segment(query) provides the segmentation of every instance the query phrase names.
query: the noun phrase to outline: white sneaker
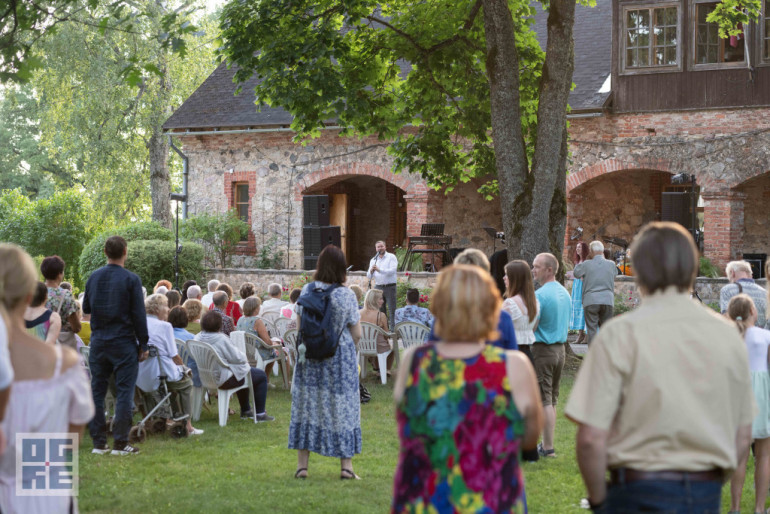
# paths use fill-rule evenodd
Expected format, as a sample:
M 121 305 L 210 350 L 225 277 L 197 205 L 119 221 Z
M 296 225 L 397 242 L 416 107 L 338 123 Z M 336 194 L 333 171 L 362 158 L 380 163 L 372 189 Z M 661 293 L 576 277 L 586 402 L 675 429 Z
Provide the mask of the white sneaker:
M 112 450 L 111 455 L 125 456 L 128 455 L 137 455 L 141 452 L 138 449 L 126 443 L 122 448 L 116 447 Z
M 202 435 L 204 432 L 204 430 L 195 428 L 193 428 L 193 430 L 187 433 L 191 436 L 194 435 Z
M 92 454 L 97 454 L 102 455 L 106 454 L 110 452 L 110 448 L 105 442 L 105 444 L 99 447 L 94 447 L 92 450 Z

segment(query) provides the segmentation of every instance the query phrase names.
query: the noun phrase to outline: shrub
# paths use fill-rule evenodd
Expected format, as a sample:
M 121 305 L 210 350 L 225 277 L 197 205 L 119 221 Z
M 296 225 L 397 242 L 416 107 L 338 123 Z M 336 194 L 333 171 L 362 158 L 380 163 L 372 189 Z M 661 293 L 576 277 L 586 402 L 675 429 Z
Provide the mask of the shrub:
M 210 214 L 204 213 L 189 218 L 180 226 L 180 230 L 185 239 L 193 240 L 202 244 L 204 249 L 206 262 L 211 266 L 228 267 L 232 256 L 238 244 L 248 235 L 249 225 L 239 218 L 237 213 L 234 209 L 225 213 L 217 214 Z
M 397 309 L 406 305 L 406 293 L 408 289 L 414 288 L 414 284 L 407 282 L 401 282 L 397 282 L 396 303 Z M 421 307 L 430 308 L 430 299 L 432 292 L 432 288 L 417 288 L 420 293 L 420 301 L 418 305 Z
M 19 191 L 3 191 L 0 195 L 0 240 L 16 243 L 24 248 L 30 254 L 43 256 L 58 255 L 62 257 L 67 265 L 65 272 L 67 279 L 77 285 L 81 283 L 82 279 L 78 272 L 78 259 L 93 230 L 94 220 L 94 213 L 90 203 L 82 194 L 74 191 L 59 191 L 49 198 L 32 201 L 23 196 Z
M 149 289 L 161 279 L 174 280 L 174 264 L 175 242 L 158 240 L 139 240 L 128 242 L 128 254 L 125 268 L 135 273 L 141 278 L 143 285 Z M 180 285 L 185 281 L 190 279 L 199 280 L 203 275 L 203 262 L 204 252 L 202 246 L 196 243 L 187 242 L 182 245 L 182 250 L 179 256 L 179 281 Z
M 113 235 L 119 235 L 125 238 L 128 242 L 141 240 L 174 241 L 175 237 L 172 231 L 163 227 L 158 222 L 139 222 L 103 231 L 90 240 L 81 253 L 79 260 L 79 271 L 84 283 L 92 272 L 106 264 L 106 258 L 103 251 L 106 240 Z
M 284 252 L 276 248 L 276 237 L 272 236 L 269 241 L 261 246 L 257 254 L 256 267 L 260 269 L 283 269 Z
M 719 278 L 721 275 L 720 270 L 713 264 L 709 258 L 704 257 L 700 257 L 699 262 L 699 271 L 698 275 L 701 276 L 711 278 Z

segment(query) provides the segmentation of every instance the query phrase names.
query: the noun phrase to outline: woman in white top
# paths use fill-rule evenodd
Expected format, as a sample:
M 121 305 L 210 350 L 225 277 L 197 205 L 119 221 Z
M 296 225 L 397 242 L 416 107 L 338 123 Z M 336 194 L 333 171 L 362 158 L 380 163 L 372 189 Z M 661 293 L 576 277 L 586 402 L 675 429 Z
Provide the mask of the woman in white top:
M 764 513 L 770 478 L 770 376 L 768 372 L 768 347 L 770 347 L 770 331 L 754 326 L 758 316 L 757 310 L 751 298 L 745 294 L 739 294 L 732 298 L 728 305 L 727 314 L 730 319 L 734 320 L 745 341 L 748 353 L 752 387 L 758 408 L 758 412 L 752 423 L 752 438 L 755 444 L 755 505 L 754 512 Z M 739 512 L 749 450 L 748 444 L 745 448 L 739 448 L 739 462 L 730 482 L 731 502 L 730 514 Z
M 535 342 L 534 330 L 539 322 L 540 306 L 535 294 L 530 267 L 527 262 L 520 260 L 515 260 L 508 263 L 505 268 L 504 282 L 506 286 L 506 299 L 501 307 L 510 314 L 513 322 L 519 350 L 526 354 L 531 360 L 530 345 Z

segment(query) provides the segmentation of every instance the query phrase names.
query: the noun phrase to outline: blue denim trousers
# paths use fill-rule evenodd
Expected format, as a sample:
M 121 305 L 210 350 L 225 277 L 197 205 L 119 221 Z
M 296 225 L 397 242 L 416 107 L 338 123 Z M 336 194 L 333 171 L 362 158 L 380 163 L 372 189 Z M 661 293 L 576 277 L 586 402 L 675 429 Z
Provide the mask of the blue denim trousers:
M 651 480 L 628 482 L 610 485 L 605 508 L 597 511 L 615 514 L 623 514 L 653 512 L 672 514 L 720 514 L 722 481 L 692 481 L 686 478 L 680 481 L 658 480 Z
M 113 427 L 113 437 L 117 445 L 128 443 L 128 437 L 132 424 L 133 399 L 138 370 L 138 348 L 136 343 L 128 342 L 117 343 L 111 342 L 93 342 L 90 348 L 89 361 L 91 373 L 91 382 L 93 399 L 95 407 L 95 415 L 89 425 L 89 431 L 95 446 L 104 445 L 107 441 L 107 436 L 104 403 L 110 377 L 114 372 L 117 397 Z

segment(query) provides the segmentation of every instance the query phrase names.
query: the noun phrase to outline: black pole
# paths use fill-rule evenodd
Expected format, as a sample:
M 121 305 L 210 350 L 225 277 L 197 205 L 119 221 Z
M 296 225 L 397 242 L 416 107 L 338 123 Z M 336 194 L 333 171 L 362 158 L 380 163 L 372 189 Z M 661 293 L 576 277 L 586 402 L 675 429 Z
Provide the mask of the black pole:
M 175 288 L 179 290 L 179 271 L 178 256 L 180 252 L 179 241 L 179 200 L 176 203 L 176 220 L 175 243 L 175 252 L 174 256 L 175 272 Z
M 692 231 L 693 237 L 699 249 L 700 249 L 699 243 L 697 235 L 697 215 L 696 211 L 697 207 L 697 202 L 695 190 L 696 180 L 694 173 L 691 177 L 691 217 Z

